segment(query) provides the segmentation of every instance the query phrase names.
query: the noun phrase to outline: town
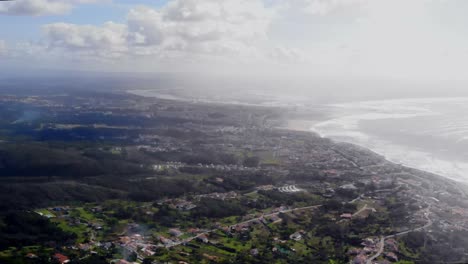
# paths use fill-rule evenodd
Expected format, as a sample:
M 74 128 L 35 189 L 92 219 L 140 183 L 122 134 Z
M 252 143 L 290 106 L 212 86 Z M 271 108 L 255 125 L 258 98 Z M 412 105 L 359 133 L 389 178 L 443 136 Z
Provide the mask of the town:
M 424 263 L 465 261 L 468 251 L 464 246 L 468 236 L 468 202 L 464 185 L 442 177 L 395 164 L 368 150 L 351 144 L 335 142 L 310 132 L 296 131 L 284 127 L 285 120 L 294 118 L 294 110 L 267 107 L 192 103 L 141 97 L 124 93 L 105 94 L 80 92 L 79 96 L 62 94 L 27 96 L 11 95 L 0 98 L 0 106 L 3 117 L 0 150 L 6 157 L 0 167 L 2 178 L 1 195 L 3 200 L 12 202 L 4 210 L 0 232 L 3 241 L 14 240 L 13 247 L 0 242 L 0 262 L 13 263 L 330 263 Z M 38 222 L 57 233 L 55 237 L 43 237 L 38 230 L 15 231 L 13 215 L 28 224 Z M 26 235 L 32 238 L 26 242 L 20 238 Z M 17 167 L 20 162 L 30 166 Z

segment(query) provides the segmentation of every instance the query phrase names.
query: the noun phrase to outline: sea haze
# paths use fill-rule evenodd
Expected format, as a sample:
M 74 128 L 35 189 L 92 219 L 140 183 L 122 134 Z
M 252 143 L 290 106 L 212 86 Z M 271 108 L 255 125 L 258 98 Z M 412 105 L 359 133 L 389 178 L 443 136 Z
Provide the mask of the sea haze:
M 333 118 L 315 124 L 311 129 L 323 136 L 342 141 L 358 144 L 366 147 L 384 156 L 391 161 L 442 175 L 460 181 L 468 182 L 468 115 L 468 98 L 426 98 L 356 102 L 332 105 Z

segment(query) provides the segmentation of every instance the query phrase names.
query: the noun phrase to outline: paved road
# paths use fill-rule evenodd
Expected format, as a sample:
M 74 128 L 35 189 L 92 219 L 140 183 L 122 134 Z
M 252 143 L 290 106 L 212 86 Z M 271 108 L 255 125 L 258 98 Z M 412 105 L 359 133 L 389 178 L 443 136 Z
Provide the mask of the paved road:
M 354 216 L 358 215 L 365 210 L 368 209 L 368 205 L 366 203 L 365 205 L 351 216 L 356 217 Z
M 349 203 L 353 203 L 363 198 L 364 198 L 365 194 L 361 194 L 361 195 L 354 199 L 349 202 Z
M 424 215 L 427 221 L 427 223 L 423 226 L 394 234 L 385 237 L 381 237 L 379 243 L 379 249 L 376 254 L 375 254 L 369 258 L 366 262 L 366 264 L 372 264 L 372 261 L 380 256 L 383 252 L 385 241 L 386 239 L 395 237 L 422 230 L 432 225 L 433 221 L 429 218 L 429 215 L 431 206 L 430 204 L 426 210 L 425 208 L 425 212 Z
M 407 234 L 413 232 L 419 231 L 424 229 L 432 225 L 433 223 L 433 221 L 429 218 L 430 206 L 429 206 L 424 214 L 425 218 L 426 218 L 427 222 L 424 226 L 405 231 L 388 236 L 385 238 L 390 238 L 399 236 Z
M 256 221 L 260 221 L 262 218 L 269 217 L 280 214 L 281 213 L 288 213 L 292 212 L 305 210 L 314 209 L 321 207 L 323 205 L 312 205 L 314 206 L 309 206 L 303 207 L 284 210 L 279 211 L 274 213 L 267 214 L 262 216 L 237 223 L 233 225 L 229 226 L 229 228 L 235 227 L 239 225 L 250 223 Z M 183 240 L 170 245 L 166 246 L 166 248 L 170 248 L 183 244 L 187 243 L 203 235 L 206 235 L 215 231 L 219 229 L 215 228 L 217 229 L 207 230 L 197 235 Z M 348 202 L 348 203 L 352 203 L 360 199 L 365 195 L 361 194 L 360 196 Z
M 266 218 L 283 213 L 287 213 L 304 210 L 315 209 L 320 207 L 323 205 L 312 205 L 314 206 L 309 206 L 278 211 L 273 213 L 263 215 L 259 217 L 240 222 L 233 225 L 229 226 L 230 229 L 239 225 L 247 224 L 255 221 L 259 221 L 264 218 Z M 432 225 L 432 221 L 428 217 L 428 212 L 426 212 L 425 216 L 428 222 L 425 226 L 409 230 L 385 237 L 381 237 L 381 241 L 379 243 L 379 251 L 366 262 L 369 264 L 371 264 L 373 260 L 377 258 L 382 254 L 384 246 L 385 239 L 405 234 L 412 232 L 421 230 L 431 225 Z M 218 228 L 210 230 L 207 230 L 197 235 L 183 240 L 170 245 L 165 247 L 168 248 L 174 247 L 176 246 L 187 243 L 204 235 L 214 232 L 218 230 Z M 361 194 L 360 196 L 348 202 L 348 203 L 352 203 L 362 198 L 365 194 Z M 357 214 L 363 210 L 367 209 L 367 204 L 356 213 Z
M 251 219 L 241 222 L 235 224 L 228 227 L 231 228 L 236 227 L 236 226 L 250 223 L 255 221 L 259 221 L 263 218 L 265 218 L 277 215 L 281 213 L 289 213 L 291 212 L 304 210 L 315 209 L 323 205 L 316 205 L 312 206 L 309 206 L 297 208 L 290 209 L 286 210 L 282 210 L 277 212 L 264 215 L 261 216 L 256 218 Z
M 314 209 L 321 207 L 323 205 L 312 205 L 314 206 L 309 206 L 283 210 L 276 212 L 260 216 L 260 217 L 255 218 L 240 222 L 233 225 L 229 226 L 229 228 L 235 227 L 239 225 L 246 224 L 256 221 L 260 221 L 262 218 L 269 217 L 280 214 L 281 213 L 288 213 L 298 211 Z M 186 243 L 187 243 L 203 235 L 205 235 L 213 232 L 219 229 L 215 228 L 217 229 L 207 230 L 195 236 L 185 239 L 181 241 L 168 246 L 166 246 L 166 248 L 170 248 L 176 246 Z M 365 195 L 361 194 L 360 196 L 348 202 L 348 203 L 352 203 L 361 198 Z
M 263 215 L 259 217 L 240 222 L 233 225 L 229 226 L 230 229 L 239 225 L 247 224 L 256 221 L 260 221 L 262 218 L 269 217 L 280 214 L 281 213 L 289 213 L 291 212 L 304 210 L 315 209 L 320 207 L 323 205 L 316 205 L 312 206 L 309 206 L 278 211 L 278 212 Z M 183 240 L 170 245 L 166 246 L 166 248 L 170 248 L 176 246 L 187 243 L 202 236 L 202 235 L 206 235 L 215 231 L 219 229 L 218 228 L 210 230 L 207 230 L 197 235 Z
M 366 264 L 372 264 L 372 261 L 377 258 L 382 254 L 384 249 L 385 239 L 382 235 L 380 238 L 379 244 L 379 248 L 377 252 L 366 261 Z

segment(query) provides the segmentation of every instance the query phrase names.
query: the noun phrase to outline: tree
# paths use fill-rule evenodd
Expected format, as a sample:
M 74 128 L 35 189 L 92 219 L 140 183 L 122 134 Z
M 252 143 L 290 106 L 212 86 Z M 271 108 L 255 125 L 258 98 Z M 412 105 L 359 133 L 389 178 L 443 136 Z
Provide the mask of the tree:
M 135 252 L 133 252 L 127 257 L 127 261 L 134 262 L 136 261 L 138 256 L 137 255 Z
M 258 166 L 260 162 L 260 158 L 256 156 L 251 156 L 253 157 L 248 157 L 244 159 L 243 164 L 246 167 L 258 167 Z

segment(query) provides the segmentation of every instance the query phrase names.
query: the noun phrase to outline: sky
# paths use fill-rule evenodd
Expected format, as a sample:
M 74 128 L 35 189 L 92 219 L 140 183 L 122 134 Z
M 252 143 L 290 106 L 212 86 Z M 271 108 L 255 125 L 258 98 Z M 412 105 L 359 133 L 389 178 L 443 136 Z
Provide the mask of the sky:
M 152 0 L 18 0 L 0 2 L 0 68 L 9 68 L 19 72 L 46 69 L 60 69 L 88 71 L 135 72 L 198 72 L 206 74 L 237 74 L 310 78 L 319 77 L 335 78 L 386 79 L 411 81 L 468 80 L 465 70 L 468 66 L 468 6 L 467 0 Z

